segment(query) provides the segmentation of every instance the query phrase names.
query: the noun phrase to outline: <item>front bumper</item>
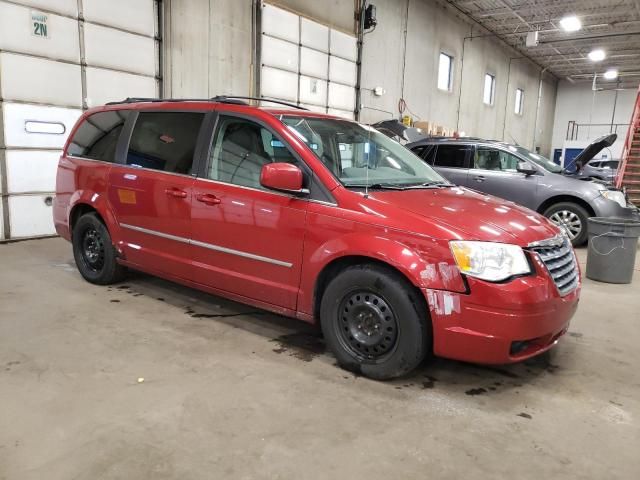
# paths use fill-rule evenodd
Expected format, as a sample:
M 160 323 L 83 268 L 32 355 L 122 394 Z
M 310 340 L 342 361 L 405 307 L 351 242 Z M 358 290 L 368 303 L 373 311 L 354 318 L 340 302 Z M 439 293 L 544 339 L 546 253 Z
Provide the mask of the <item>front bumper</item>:
M 597 217 L 608 217 L 631 218 L 640 218 L 640 214 L 637 207 L 632 205 L 625 207 L 620 206 L 617 202 L 612 201 L 601 196 L 599 196 L 592 200 L 591 205 Z
M 518 362 L 539 354 L 553 347 L 568 328 L 570 320 L 577 309 L 580 291 L 580 282 L 576 289 L 564 296 L 560 295 L 552 279 L 541 262 L 535 258 L 536 272 L 533 276 L 521 277 L 505 283 L 499 284 L 468 278 L 469 294 L 460 294 L 446 291 L 425 289 L 425 294 L 430 310 L 433 329 L 433 347 L 435 355 L 458 360 L 488 364 L 502 364 Z

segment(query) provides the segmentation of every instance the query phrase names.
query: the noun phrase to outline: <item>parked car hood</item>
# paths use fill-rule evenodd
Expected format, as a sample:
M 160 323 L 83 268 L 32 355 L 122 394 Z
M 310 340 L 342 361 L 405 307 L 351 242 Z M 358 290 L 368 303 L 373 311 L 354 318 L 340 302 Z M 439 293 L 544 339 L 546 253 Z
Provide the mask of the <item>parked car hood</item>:
M 573 159 L 573 163 L 577 166 L 579 170 L 589 161 L 594 158 L 597 154 L 605 148 L 610 147 L 617 139 L 617 134 L 614 133 L 606 135 L 597 138 Z
M 397 191 L 371 191 L 369 199 L 375 202 L 381 202 L 390 208 L 399 209 L 406 213 L 410 212 L 430 224 L 443 227 L 440 232 L 450 232 L 449 239 L 461 239 L 513 243 L 524 247 L 533 242 L 550 238 L 559 234 L 560 230 L 545 218 L 533 211 L 510 202 L 491 196 L 478 193 L 463 187 L 451 187 L 434 189 L 413 189 Z

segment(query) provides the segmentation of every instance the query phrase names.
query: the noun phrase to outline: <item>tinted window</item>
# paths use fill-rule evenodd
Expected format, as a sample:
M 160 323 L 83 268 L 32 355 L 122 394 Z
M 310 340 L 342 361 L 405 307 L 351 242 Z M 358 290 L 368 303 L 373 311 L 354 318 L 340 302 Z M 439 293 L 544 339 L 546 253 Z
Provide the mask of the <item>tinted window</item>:
M 616 161 L 604 161 L 601 166 L 602 168 L 617 169 L 618 167 L 618 162 Z
M 256 123 L 242 119 L 230 117 L 221 117 L 212 148 L 208 171 L 208 178 L 233 184 L 256 188 L 263 188 L 260 184 L 260 175 L 263 165 L 270 163 L 279 162 L 300 164 L 283 143 L 269 130 Z
M 76 156 L 106 161 L 111 162 L 115 162 L 115 152 L 119 136 L 129 112 L 122 110 L 113 110 L 115 111 L 102 112 L 96 113 L 84 120 L 74 134 L 68 148 L 68 154 Z
M 501 171 L 517 171 L 518 164 L 521 160 L 517 157 L 511 154 L 501 150 L 485 147 L 478 147 L 475 155 L 474 164 L 474 168 L 479 169 Z
M 434 164 L 435 155 L 436 151 L 436 145 L 423 145 L 416 148 L 412 150 L 413 152 L 424 160 L 430 165 Z
M 197 138 L 204 114 L 191 112 L 141 112 L 138 117 L 132 135 L 127 156 L 126 164 L 135 166 L 182 174 L 191 174 Z
M 439 167 L 462 168 L 466 168 L 466 162 L 467 154 L 470 150 L 470 147 L 465 145 L 439 145 L 436 153 L 434 165 Z

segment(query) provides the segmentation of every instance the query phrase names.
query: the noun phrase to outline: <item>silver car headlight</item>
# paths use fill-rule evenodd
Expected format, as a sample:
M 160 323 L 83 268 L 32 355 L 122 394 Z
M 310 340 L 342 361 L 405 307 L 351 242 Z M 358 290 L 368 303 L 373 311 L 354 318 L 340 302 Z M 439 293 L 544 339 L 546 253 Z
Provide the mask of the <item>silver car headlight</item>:
M 627 203 L 625 195 L 622 191 L 616 190 L 602 190 L 601 193 L 602 196 L 607 199 L 615 202 L 619 204 L 623 208 L 627 207 Z
M 532 271 L 522 248 L 516 245 L 490 242 L 470 241 L 450 241 L 450 248 L 458 267 L 462 273 L 484 280 L 494 282 L 505 280 L 513 276 L 527 274 Z

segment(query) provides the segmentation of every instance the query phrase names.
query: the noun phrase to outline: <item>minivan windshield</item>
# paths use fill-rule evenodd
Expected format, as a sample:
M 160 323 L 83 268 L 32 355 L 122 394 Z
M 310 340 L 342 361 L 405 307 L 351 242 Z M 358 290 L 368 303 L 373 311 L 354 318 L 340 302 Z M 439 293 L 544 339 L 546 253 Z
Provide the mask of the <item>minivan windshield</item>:
M 347 120 L 317 117 L 282 116 L 281 120 L 298 138 L 304 142 L 344 186 L 355 188 L 387 188 L 391 189 L 422 188 L 452 185 L 422 160 L 398 143 L 371 127 Z
M 534 153 L 527 149 L 523 147 L 519 146 L 510 146 L 509 148 L 514 149 L 523 157 L 533 162 L 541 167 L 546 170 L 552 173 L 563 173 L 563 168 L 552 161 L 541 155 Z

